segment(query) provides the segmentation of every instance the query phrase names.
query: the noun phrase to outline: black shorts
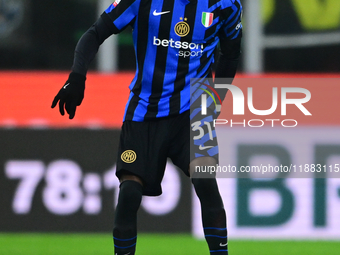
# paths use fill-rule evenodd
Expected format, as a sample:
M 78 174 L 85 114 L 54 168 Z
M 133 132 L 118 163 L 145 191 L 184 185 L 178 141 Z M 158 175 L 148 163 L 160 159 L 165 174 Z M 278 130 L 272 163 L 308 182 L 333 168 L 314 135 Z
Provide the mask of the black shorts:
M 189 177 L 189 164 L 194 158 L 204 156 L 210 156 L 207 151 L 199 147 L 202 144 L 198 144 L 189 136 L 192 136 L 190 125 L 190 115 L 188 111 L 176 116 L 140 122 L 126 120 L 122 126 L 118 151 L 116 175 L 119 179 L 122 174 L 132 174 L 137 176 L 143 180 L 143 194 L 150 196 L 157 196 L 162 193 L 161 182 L 163 178 L 167 160 L 167 157 Z M 218 158 L 218 153 L 214 157 Z M 218 141 L 215 139 L 216 145 Z

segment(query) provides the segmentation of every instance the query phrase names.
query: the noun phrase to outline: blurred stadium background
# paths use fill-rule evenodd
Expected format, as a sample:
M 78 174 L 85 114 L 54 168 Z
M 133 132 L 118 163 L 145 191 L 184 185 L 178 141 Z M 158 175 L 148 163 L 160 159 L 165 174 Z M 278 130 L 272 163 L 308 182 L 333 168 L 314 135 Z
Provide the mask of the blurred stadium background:
M 109 0 L 0 0 L 0 254 L 8 255 L 25 254 L 113 254 L 111 231 L 118 186 L 114 173 L 118 137 L 125 104 L 128 94 L 128 85 L 133 77 L 134 55 L 129 27 L 125 32 L 106 41 L 92 65 L 88 77 L 85 99 L 74 120 L 70 121 L 49 108 L 52 99 L 66 79 L 73 60 L 73 50 L 79 38 L 109 4 Z M 273 87 L 302 87 L 311 92 L 311 100 L 304 105 L 313 115 L 307 117 L 297 108 L 287 107 L 287 116 L 280 114 L 280 108 L 270 116 L 258 116 L 246 111 L 245 115 L 236 117 L 230 112 L 232 100 L 229 92 L 221 117 L 230 122 L 219 128 L 222 164 L 235 166 L 282 165 L 295 165 L 304 169 L 319 164 L 326 172 L 315 174 L 310 171 L 301 178 L 236 178 L 252 175 L 218 179 L 228 215 L 231 254 L 340 254 L 340 178 L 325 178 L 332 168 L 335 177 L 340 163 L 340 126 L 338 101 L 340 70 L 340 0 L 243 0 L 244 12 L 244 37 L 240 70 L 234 82 L 246 95 L 248 86 L 254 86 L 254 105 L 256 109 L 268 109 L 272 105 L 271 92 Z M 138 243 L 137 254 L 207 254 L 208 250 L 202 238 L 199 207 L 188 180 L 169 162 L 163 184 L 163 195 L 156 198 L 144 198 L 139 213 L 139 230 L 141 234 Z M 293 122 L 299 124 L 293 128 L 283 128 Z M 272 122 L 264 119 L 276 119 L 275 127 L 271 127 Z M 264 126 L 260 128 L 250 127 L 263 122 Z M 231 121 L 242 123 L 231 127 Z

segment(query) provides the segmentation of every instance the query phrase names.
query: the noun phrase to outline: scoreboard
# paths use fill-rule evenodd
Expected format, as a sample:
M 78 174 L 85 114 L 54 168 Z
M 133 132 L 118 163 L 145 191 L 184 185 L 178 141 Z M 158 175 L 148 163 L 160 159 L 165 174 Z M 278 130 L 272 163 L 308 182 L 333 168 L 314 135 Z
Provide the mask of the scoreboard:
M 45 130 L 15 129 L 13 130 L 0 130 L 1 151 L 0 156 L 0 198 L 1 202 L 0 213 L 1 220 L 0 225 L 1 231 L 111 231 L 114 211 L 117 201 L 119 183 L 115 173 L 115 167 L 119 130 L 93 130 L 85 129 Z M 169 161 L 162 185 L 163 193 L 160 197 L 144 197 L 139 212 L 139 227 L 142 231 L 173 232 L 189 232 L 190 228 L 191 206 L 190 207 L 191 193 L 190 180 Z

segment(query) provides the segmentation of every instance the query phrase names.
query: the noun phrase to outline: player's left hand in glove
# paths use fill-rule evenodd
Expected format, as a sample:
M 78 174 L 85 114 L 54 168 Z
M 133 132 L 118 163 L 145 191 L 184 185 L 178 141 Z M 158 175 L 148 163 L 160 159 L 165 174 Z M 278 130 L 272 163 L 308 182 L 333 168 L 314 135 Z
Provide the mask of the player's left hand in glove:
M 76 111 L 76 107 L 80 105 L 84 97 L 85 84 L 86 76 L 77 73 L 71 72 L 68 79 L 53 100 L 51 108 L 55 107 L 59 100 L 59 111 L 62 116 L 65 114 L 64 109 L 66 109 L 66 111 L 69 115 L 69 119 L 73 119 Z

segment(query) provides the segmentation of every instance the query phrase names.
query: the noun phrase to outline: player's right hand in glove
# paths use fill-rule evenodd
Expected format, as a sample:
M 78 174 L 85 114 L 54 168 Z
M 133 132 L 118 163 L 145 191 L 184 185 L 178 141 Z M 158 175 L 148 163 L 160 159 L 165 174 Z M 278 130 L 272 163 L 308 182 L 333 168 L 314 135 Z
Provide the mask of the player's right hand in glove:
M 85 84 L 86 76 L 77 73 L 71 72 L 68 79 L 53 100 L 51 108 L 55 107 L 59 100 L 59 111 L 62 116 L 65 114 L 64 109 L 66 109 L 66 111 L 69 115 L 69 119 L 73 119 L 76 111 L 76 107 L 80 105 L 84 97 Z

